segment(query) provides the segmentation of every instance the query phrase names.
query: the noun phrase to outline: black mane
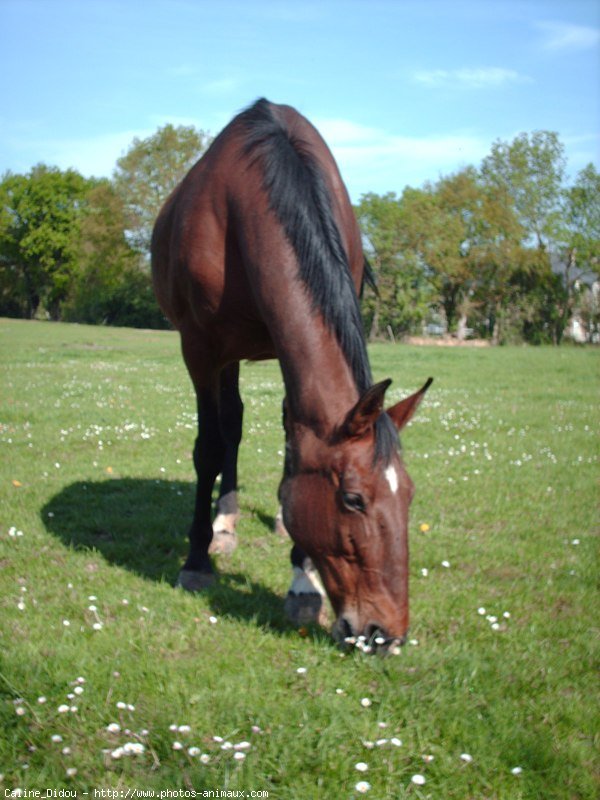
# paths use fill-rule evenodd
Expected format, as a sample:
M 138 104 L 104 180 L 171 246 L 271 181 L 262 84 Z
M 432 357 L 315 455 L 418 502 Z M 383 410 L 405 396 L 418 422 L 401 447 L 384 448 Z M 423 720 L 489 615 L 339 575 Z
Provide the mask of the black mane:
M 368 358 L 358 298 L 354 286 L 346 252 L 334 217 L 327 186 L 320 169 L 307 144 L 289 132 L 271 104 L 266 99 L 261 99 L 239 116 L 246 130 L 245 155 L 259 160 L 264 176 L 264 188 L 267 193 L 271 210 L 275 213 L 298 259 L 300 277 L 312 297 L 314 308 L 318 309 L 326 323 L 334 332 L 352 372 L 359 393 L 363 394 L 372 384 L 372 376 Z M 377 423 L 376 458 L 388 462 L 397 443 L 396 430 L 387 415 L 382 415 Z M 372 277 L 369 269 L 367 278 Z

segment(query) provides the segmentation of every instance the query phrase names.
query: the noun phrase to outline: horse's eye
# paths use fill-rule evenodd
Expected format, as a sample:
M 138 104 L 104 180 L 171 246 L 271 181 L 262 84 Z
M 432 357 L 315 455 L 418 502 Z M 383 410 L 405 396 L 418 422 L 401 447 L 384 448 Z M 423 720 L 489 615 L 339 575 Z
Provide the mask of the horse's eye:
M 366 509 L 366 504 L 363 497 L 359 493 L 343 492 L 342 497 L 342 501 L 345 508 L 350 511 L 364 513 Z

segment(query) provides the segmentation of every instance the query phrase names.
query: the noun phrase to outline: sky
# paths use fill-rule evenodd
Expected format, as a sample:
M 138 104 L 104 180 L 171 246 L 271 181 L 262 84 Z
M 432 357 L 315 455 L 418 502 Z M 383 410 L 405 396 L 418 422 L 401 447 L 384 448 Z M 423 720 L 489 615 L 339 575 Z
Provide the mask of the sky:
M 565 148 L 570 181 L 591 160 L 600 170 L 600 0 L 237 0 L 0 0 L 0 172 L 26 173 L 37 163 L 76 169 L 86 176 L 109 176 L 135 137 L 146 138 L 166 123 L 192 125 L 214 135 L 238 112 L 261 96 L 294 106 L 316 125 L 332 149 L 354 202 L 367 192 L 400 194 L 406 185 L 418 187 L 470 165 L 479 166 L 495 140 L 510 141 L 521 132 L 556 131 Z

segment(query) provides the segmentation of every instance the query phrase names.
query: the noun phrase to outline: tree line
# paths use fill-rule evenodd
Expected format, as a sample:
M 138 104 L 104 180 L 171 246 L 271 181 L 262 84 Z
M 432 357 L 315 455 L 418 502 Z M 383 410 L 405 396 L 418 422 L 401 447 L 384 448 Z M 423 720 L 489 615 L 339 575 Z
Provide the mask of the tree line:
M 401 196 L 364 194 L 356 210 L 378 278 L 379 293 L 366 299 L 365 317 L 372 338 L 387 330 L 396 335 L 416 332 L 437 312 L 438 326 L 462 339 L 470 331 L 495 343 L 518 341 L 560 343 L 569 322 L 576 313 L 589 335 L 599 330 L 598 275 L 600 264 L 600 176 L 591 163 L 580 172 L 572 185 L 565 185 L 565 150 L 554 132 L 518 135 L 511 143 L 497 141 L 478 169 L 471 166 L 418 189 L 406 188 Z
M 600 175 L 591 163 L 579 173 L 572 184 L 567 184 L 565 151 L 556 133 L 542 131 L 518 136 L 511 142 L 496 141 L 479 167 L 470 166 L 417 189 L 408 186 L 401 194 L 363 194 L 355 210 L 363 234 L 365 249 L 377 281 L 377 292 L 367 290 L 363 303 L 364 324 L 370 339 L 444 331 L 461 339 L 471 334 L 498 342 L 560 343 L 570 321 L 576 316 L 589 338 L 599 331 L 600 319 L 598 276 L 600 265 Z M 169 327 L 153 296 L 149 266 L 149 247 L 153 222 L 165 198 L 210 144 L 210 135 L 193 127 L 165 125 L 146 139 L 134 139 L 128 151 L 118 160 L 111 179 L 86 179 L 74 170 L 61 170 L 41 164 L 25 175 L 6 173 L 0 183 L 0 315 L 152 328 Z
M 0 315 L 27 318 L 39 317 L 74 322 L 156 328 L 169 327 L 155 300 L 150 274 L 149 250 L 153 222 L 164 200 L 208 146 L 210 137 L 193 127 L 166 125 L 148 139 L 134 139 L 128 151 L 117 162 L 112 179 L 86 179 L 74 170 L 63 171 L 40 163 L 26 175 L 6 173 L 0 183 Z

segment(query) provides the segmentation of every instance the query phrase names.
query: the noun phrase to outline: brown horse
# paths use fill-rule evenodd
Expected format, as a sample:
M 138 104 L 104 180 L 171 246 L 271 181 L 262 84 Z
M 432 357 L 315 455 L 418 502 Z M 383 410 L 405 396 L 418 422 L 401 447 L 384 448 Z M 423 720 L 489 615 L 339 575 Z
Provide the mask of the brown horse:
M 399 454 L 397 433 L 411 417 L 429 385 L 384 412 L 384 395 L 390 380 L 373 385 L 362 328 L 358 298 L 365 264 L 359 231 L 349 199 L 331 153 L 314 127 L 291 107 L 275 105 L 263 99 L 236 117 L 220 134 L 166 202 L 156 222 L 152 241 L 152 262 L 155 291 L 165 313 L 180 332 L 183 355 L 197 394 L 198 432 L 193 456 L 198 479 L 194 519 L 189 532 L 190 550 L 178 582 L 191 591 L 205 587 L 214 577 L 209 553 L 233 548 L 237 516 L 237 453 L 241 437 L 243 408 L 238 391 L 239 360 L 279 358 L 285 386 L 284 421 L 287 457 L 280 492 L 284 522 L 294 542 L 292 556 L 295 578 L 287 600 L 296 620 L 316 617 L 320 604 L 318 571 L 337 617 L 333 633 L 338 640 L 362 636 L 384 648 L 405 638 L 408 628 L 408 510 L 414 489 Z M 221 484 L 213 535 L 211 495 L 218 474 Z

